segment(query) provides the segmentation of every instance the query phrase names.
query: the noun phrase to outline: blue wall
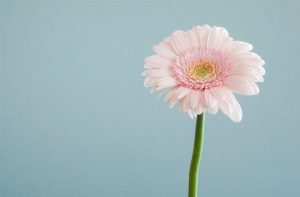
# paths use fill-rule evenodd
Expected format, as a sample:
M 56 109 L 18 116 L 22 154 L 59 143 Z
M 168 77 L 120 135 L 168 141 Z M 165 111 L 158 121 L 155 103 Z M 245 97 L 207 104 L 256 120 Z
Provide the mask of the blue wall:
M 252 43 L 255 51 L 265 59 L 267 73 L 259 97 L 238 97 L 244 112 L 243 122 L 235 124 L 221 113 L 215 116 L 207 115 L 203 158 L 200 172 L 199 191 L 201 197 L 283 197 L 300 197 L 300 136 L 299 121 L 300 25 L 300 3 L 288 1 L 258 1 L 254 2 L 222 1 L 207 3 L 120 2 L 116 3 L 102 2 L 41 1 L 1 1 L 1 58 L 1 148 L 0 163 L 1 197 L 138 197 L 187 197 L 189 161 L 191 156 L 195 121 L 175 109 L 170 110 L 162 99 L 156 100 L 143 85 L 142 71 L 144 58 L 152 53 L 151 47 L 176 29 L 187 30 L 196 25 L 207 24 L 227 27 L 233 38 Z

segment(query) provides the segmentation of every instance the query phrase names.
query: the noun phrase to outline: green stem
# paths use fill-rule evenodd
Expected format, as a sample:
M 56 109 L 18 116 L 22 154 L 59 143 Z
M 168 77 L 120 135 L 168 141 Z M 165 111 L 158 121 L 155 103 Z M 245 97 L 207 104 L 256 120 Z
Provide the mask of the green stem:
M 198 176 L 198 172 L 200 163 L 202 150 L 203 142 L 204 122 L 204 113 L 197 115 L 195 134 L 194 145 L 194 146 L 192 158 L 190 166 L 189 181 L 189 190 L 188 197 L 197 197 Z

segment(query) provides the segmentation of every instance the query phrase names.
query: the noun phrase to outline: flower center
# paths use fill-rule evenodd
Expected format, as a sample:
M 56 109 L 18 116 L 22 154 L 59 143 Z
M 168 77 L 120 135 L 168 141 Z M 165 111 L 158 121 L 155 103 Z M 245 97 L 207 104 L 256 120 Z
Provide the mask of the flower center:
M 172 75 L 174 76 L 178 83 L 178 85 L 192 89 L 201 91 L 205 89 L 222 85 L 224 80 L 227 76 L 232 64 L 228 56 L 221 51 L 215 49 L 200 47 L 188 50 L 182 55 L 176 57 L 171 68 Z
M 188 75 L 191 79 L 196 80 L 202 80 L 208 77 L 212 74 L 214 74 L 215 68 L 215 66 L 213 62 L 212 61 L 208 61 L 202 60 L 204 61 L 197 62 L 192 65 L 191 66 L 188 72 Z

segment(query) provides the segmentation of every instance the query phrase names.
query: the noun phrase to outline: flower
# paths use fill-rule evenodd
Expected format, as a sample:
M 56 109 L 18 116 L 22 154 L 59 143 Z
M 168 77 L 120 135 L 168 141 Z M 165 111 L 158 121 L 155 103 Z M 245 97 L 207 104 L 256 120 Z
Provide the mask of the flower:
M 165 99 L 171 108 L 178 102 L 181 111 L 189 114 L 192 118 L 206 111 L 212 114 L 216 114 L 220 108 L 233 122 L 240 122 L 242 118 L 242 110 L 240 105 L 236 99 L 234 93 L 245 95 L 256 95 L 260 92 L 256 82 L 263 82 L 263 76 L 265 73 L 263 66 L 265 62 L 256 54 L 251 51 L 253 47 L 249 43 L 238 41 L 234 41 L 229 35 L 226 29 L 222 27 L 211 27 L 207 25 L 197 26 L 186 32 L 182 31 L 176 31 L 153 48 L 156 54 L 146 58 L 143 75 L 145 79 L 144 85 L 154 91 L 160 91 L 164 89 Z

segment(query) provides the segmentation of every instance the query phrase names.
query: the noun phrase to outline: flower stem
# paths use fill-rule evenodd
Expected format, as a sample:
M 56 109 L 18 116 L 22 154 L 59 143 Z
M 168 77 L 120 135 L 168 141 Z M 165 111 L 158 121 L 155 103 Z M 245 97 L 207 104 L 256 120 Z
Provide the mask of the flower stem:
M 197 116 L 195 133 L 194 146 L 193 153 L 190 166 L 189 181 L 189 190 L 188 197 L 197 197 L 198 176 L 198 172 L 200 163 L 202 150 L 203 142 L 204 122 L 204 111 L 202 114 L 198 115 Z

